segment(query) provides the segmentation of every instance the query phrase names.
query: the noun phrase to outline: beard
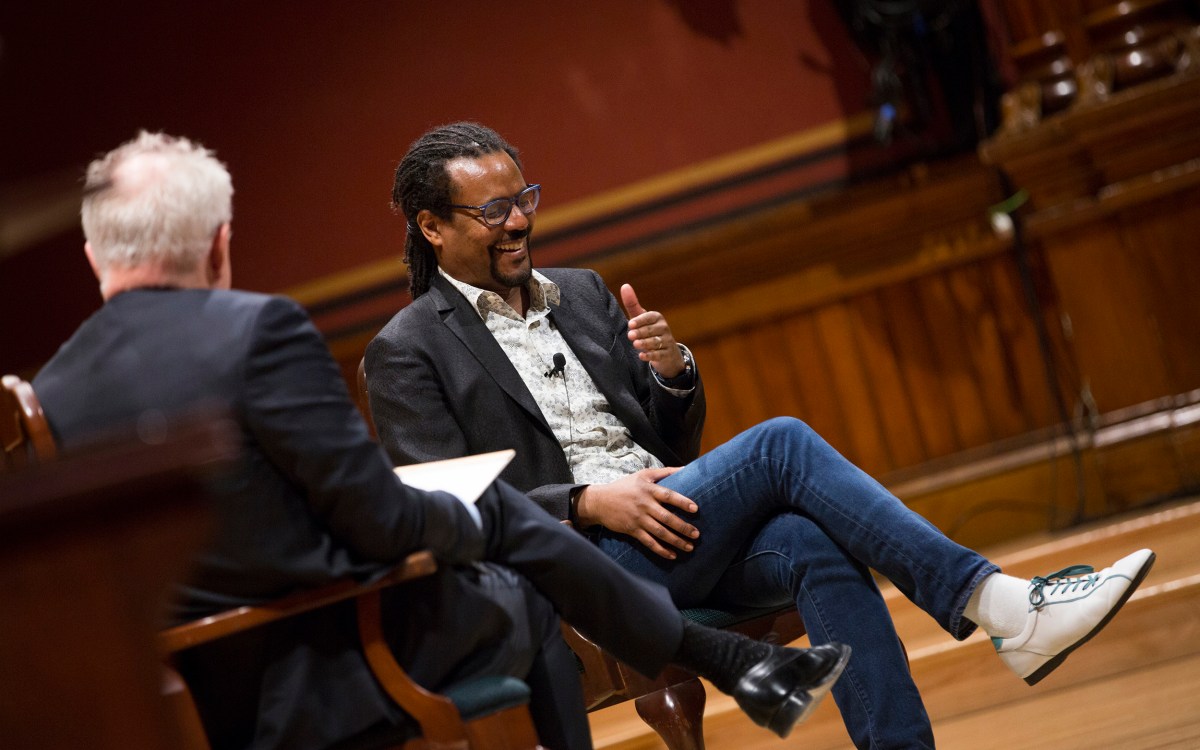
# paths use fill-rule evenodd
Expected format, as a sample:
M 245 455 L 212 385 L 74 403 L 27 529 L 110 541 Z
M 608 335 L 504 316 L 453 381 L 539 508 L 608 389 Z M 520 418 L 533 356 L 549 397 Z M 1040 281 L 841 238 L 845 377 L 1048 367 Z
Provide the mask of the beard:
M 502 254 L 494 252 L 490 254 L 489 269 L 492 279 L 504 288 L 510 289 L 524 286 L 532 276 L 532 249 L 526 232 L 526 255 L 521 266 L 513 270 L 505 272 L 500 269 L 498 261 Z M 512 239 L 519 239 L 515 235 Z

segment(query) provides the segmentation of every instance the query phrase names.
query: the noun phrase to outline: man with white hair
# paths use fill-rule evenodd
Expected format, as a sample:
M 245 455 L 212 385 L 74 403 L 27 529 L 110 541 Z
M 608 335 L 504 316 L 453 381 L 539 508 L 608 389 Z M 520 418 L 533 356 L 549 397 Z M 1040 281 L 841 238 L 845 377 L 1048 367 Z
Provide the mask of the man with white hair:
M 649 676 L 673 661 L 729 691 L 752 718 L 782 735 L 807 716 L 844 669 L 850 649 L 834 644 L 812 649 L 781 648 L 685 623 L 664 588 L 634 577 L 506 484 L 492 484 L 472 507 L 445 493 L 419 491 L 399 483 L 381 449 L 373 442 L 319 333 L 298 304 L 286 298 L 231 290 L 230 233 L 232 185 L 227 169 L 209 152 L 185 139 L 144 133 L 89 166 L 82 211 L 86 252 L 106 301 L 34 379 L 34 387 L 63 449 L 77 449 L 101 432 L 145 420 L 161 421 L 202 403 L 226 404 L 242 428 L 243 458 L 218 495 L 216 532 L 180 591 L 176 618 L 189 619 L 269 599 L 345 576 L 371 578 L 416 549 L 430 549 L 442 564 L 437 575 L 389 593 L 383 612 L 391 646 L 412 677 L 433 690 L 469 675 L 513 675 L 529 683 L 531 712 L 542 743 L 560 750 L 591 748 L 576 663 L 561 638 L 555 609 L 592 639 Z M 190 679 L 214 747 L 325 748 L 404 728 L 407 720 L 377 687 L 354 643 L 353 611 L 317 612 L 263 628 L 237 642 L 193 654 Z

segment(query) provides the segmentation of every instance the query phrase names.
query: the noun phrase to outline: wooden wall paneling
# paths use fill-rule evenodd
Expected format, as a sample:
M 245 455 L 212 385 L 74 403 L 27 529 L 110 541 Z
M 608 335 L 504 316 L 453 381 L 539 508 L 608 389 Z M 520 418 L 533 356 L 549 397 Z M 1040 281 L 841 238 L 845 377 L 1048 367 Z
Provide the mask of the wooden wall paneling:
M 755 328 L 746 334 L 745 339 L 749 352 L 746 364 L 746 378 L 755 381 L 755 388 L 760 392 L 765 405 L 763 419 L 778 416 L 789 416 L 803 419 L 807 411 L 805 395 L 796 376 L 793 362 L 786 349 L 786 336 L 782 323 L 776 321 Z
M 1110 447 L 1095 458 L 1102 479 L 1106 513 L 1120 512 L 1166 498 L 1185 484 L 1168 433 L 1158 433 L 1146 437 L 1126 441 Z
M 1021 410 L 1026 416 L 1030 428 L 1046 427 L 1061 421 L 1053 393 L 1054 385 L 1049 378 L 1033 317 L 1036 313 L 1029 308 L 1017 265 L 1011 258 L 1002 258 L 986 264 L 989 284 L 997 316 L 997 325 L 1010 355 L 1012 376 Z M 1052 337 L 1058 332 L 1058 346 L 1051 340 L 1049 356 L 1058 358 L 1056 370 L 1060 372 L 1065 368 L 1061 364 L 1061 326 L 1054 308 L 1044 311 L 1047 318 L 1047 333 Z M 1075 370 L 1072 362 L 1069 369 Z
M 1200 94 L 1200 75 L 1188 79 L 1155 81 L 1133 90 L 1116 95 L 1103 107 L 1069 113 L 1062 126 L 1086 156 L 1087 164 L 1095 170 L 1096 188 L 1091 195 L 1105 202 L 1130 203 L 1154 199 L 1160 193 L 1185 192 L 1187 183 L 1195 184 L 1194 174 L 1200 149 L 1195 133 L 1200 107 L 1195 100 Z M 1037 153 L 1027 155 L 1036 158 Z
M 1098 511 L 1108 513 L 1122 511 L 1200 489 L 1200 399 L 1200 389 L 1157 399 L 1131 408 L 1103 415 L 1093 436 L 1095 462 L 1103 482 L 1105 504 Z
M 824 306 L 814 311 L 814 320 L 817 328 L 818 338 L 827 354 L 832 378 L 833 392 L 847 421 L 848 436 L 851 448 L 847 457 L 868 473 L 877 475 L 894 467 L 895 462 L 882 435 L 882 424 L 871 375 L 867 370 L 856 339 L 849 303 L 843 302 Z
M 973 368 L 983 395 L 983 406 L 993 430 L 993 439 L 1015 436 L 1030 428 L 1031 424 L 1024 411 L 1017 386 L 1011 354 L 1000 334 L 999 315 L 983 270 L 977 262 L 954 269 L 947 274 L 950 292 L 960 313 L 965 335 L 963 343 L 973 362 Z
M 912 466 L 930 458 L 914 413 L 913 398 L 908 389 L 899 365 L 899 357 L 889 322 L 889 316 L 879 292 L 870 292 L 853 298 L 853 303 L 850 307 L 851 320 L 862 357 L 865 370 L 875 397 L 883 436 L 893 461 L 892 468 Z
M 911 508 L 933 523 L 956 542 L 976 549 L 994 545 L 1005 540 L 1044 531 L 1055 526 L 1056 519 L 1070 517 L 1074 503 L 1075 480 L 1071 459 L 1067 457 L 1054 458 L 1048 455 L 1047 460 L 972 482 L 968 485 L 949 487 L 918 496 L 906 496 L 902 498 Z M 1091 471 L 1093 485 L 1098 485 L 1095 472 Z
M 1047 243 L 1046 255 L 1065 314 L 1069 317 L 1072 343 L 1079 363 L 1079 376 L 1089 389 L 1100 412 L 1126 407 L 1172 393 L 1160 337 L 1156 330 L 1151 297 L 1158 292 L 1145 289 L 1140 280 L 1145 268 L 1137 250 L 1125 247 L 1120 238 L 1120 228 L 1113 221 L 1103 221 L 1057 235 Z
M 736 409 L 729 417 L 728 421 L 733 429 L 726 435 L 725 439 L 775 415 L 772 403 L 772 397 L 760 375 L 764 367 L 771 367 L 769 352 L 765 352 L 758 347 L 768 341 L 767 337 L 740 332 L 722 337 L 713 342 L 716 355 L 722 363 L 726 379 L 725 386 L 729 391 L 730 400 L 736 401 Z
M 1151 306 L 1155 331 L 1160 338 L 1164 353 L 1164 365 L 1170 393 L 1180 393 L 1200 388 L 1200 348 L 1197 344 L 1197 333 L 1200 329 L 1200 306 L 1196 303 L 1200 290 L 1200 263 L 1195 262 L 1195 239 L 1200 233 L 1200 188 L 1167 199 L 1155 205 L 1143 205 L 1123 212 L 1119 217 L 1124 245 L 1132 249 L 1142 260 L 1139 277 L 1144 285 L 1144 293 Z
M 726 295 L 740 284 L 738 280 L 744 274 L 752 275 L 748 282 L 760 279 L 762 264 L 751 260 L 764 254 L 776 263 L 799 254 L 796 239 L 797 227 L 806 225 L 812 218 L 812 208 L 806 203 L 795 203 L 743 216 L 705 229 L 646 243 L 635 249 L 589 259 L 585 264 L 603 277 L 610 288 L 615 290 L 621 283 L 628 282 L 659 309 L 682 304 L 680 290 L 687 290 L 686 301 L 692 301 L 714 295 Z
M 881 305 L 886 309 L 896 346 L 897 364 L 910 397 L 916 425 L 927 457 L 932 458 L 949 455 L 962 448 L 953 416 L 946 399 L 942 372 L 915 288 L 915 284 L 908 282 L 880 289 Z
M 1015 136 L 1001 135 L 980 145 L 980 155 L 984 161 L 995 165 L 1007 174 L 1015 189 L 1026 189 L 1029 193 L 1028 211 L 1036 211 L 1094 195 L 1103 187 L 1103 183 L 1090 159 L 1078 143 L 1073 142 L 1063 127 L 1045 124 L 1038 129 Z
M 925 323 L 931 338 L 941 374 L 944 391 L 941 397 L 952 416 L 962 449 L 983 445 L 993 439 L 993 431 L 988 418 L 974 365 L 964 342 L 965 330 L 945 274 L 935 274 L 915 280 L 915 285 L 922 307 Z
M 834 447 L 845 455 L 850 455 L 852 447 L 849 433 L 855 428 L 843 410 L 843 406 L 837 398 L 828 354 L 819 337 L 814 316 L 810 312 L 784 320 L 781 327 L 784 333 L 781 350 L 790 365 L 804 399 L 805 411 L 800 417 Z
M 1170 435 L 1170 447 L 1179 468 L 1180 475 L 1183 479 L 1182 487 L 1194 490 L 1200 487 L 1200 425 L 1194 422 L 1174 429 Z
M 1138 127 L 1105 131 L 1089 127 L 1089 123 L 1082 123 L 1077 136 L 1079 142 L 1086 145 L 1090 160 L 1104 185 L 1103 193 L 1113 193 L 1127 189 L 1126 184 L 1137 184 L 1138 180 L 1155 179 L 1154 171 L 1186 163 L 1197 156 L 1196 107 L 1194 103 L 1182 101 L 1167 106 L 1156 108 L 1142 116 L 1143 122 L 1137 123 Z
M 1037 530 L 1038 517 L 1048 530 L 1195 492 L 1200 481 L 1200 389 L 1103 415 L 1097 431 L 1079 443 L 1079 464 L 1059 430 L 1043 430 L 961 454 L 936 464 L 933 470 L 903 471 L 880 478 L 907 503 L 963 543 L 973 547 Z M 1081 508 L 1078 490 L 1082 485 L 1085 501 Z
M 707 451 L 724 442 L 737 433 L 739 421 L 737 415 L 740 405 L 736 368 L 730 369 L 723 360 L 719 349 L 715 342 L 697 342 L 688 344 L 692 351 L 704 381 L 707 410 L 705 427 L 702 438 L 702 450 Z
M 1030 257 L 1032 274 L 1044 313 L 1044 320 L 1053 355 L 1053 363 L 1058 376 L 1057 386 L 1063 403 L 1069 411 L 1077 404 L 1085 381 L 1080 360 L 1075 346 L 1073 322 L 1053 275 L 1053 270 L 1046 253 L 1040 245 L 1034 245 Z

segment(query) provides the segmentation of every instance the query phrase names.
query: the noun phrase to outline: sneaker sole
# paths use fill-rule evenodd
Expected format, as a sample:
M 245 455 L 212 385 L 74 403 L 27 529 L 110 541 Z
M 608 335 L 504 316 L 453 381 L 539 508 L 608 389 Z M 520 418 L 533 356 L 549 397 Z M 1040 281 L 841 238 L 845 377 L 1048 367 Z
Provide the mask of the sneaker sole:
M 1086 643 L 1099 633 L 1112 619 L 1128 600 L 1141 584 L 1151 569 L 1156 559 L 1156 554 L 1152 552 L 1135 577 L 1126 591 L 1100 622 L 1089 633 L 1044 664 L 1023 680 L 1029 685 L 1035 685 L 1062 664 L 1071 653 Z
M 841 654 L 838 660 L 820 684 L 808 692 L 809 700 L 801 706 L 790 701 L 786 702 L 768 723 L 767 727 L 781 738 L 786 738 L 793 728 L 806 720 L 830 691 L 844 670 L 851 655 L 851 648 L 843 644 Z

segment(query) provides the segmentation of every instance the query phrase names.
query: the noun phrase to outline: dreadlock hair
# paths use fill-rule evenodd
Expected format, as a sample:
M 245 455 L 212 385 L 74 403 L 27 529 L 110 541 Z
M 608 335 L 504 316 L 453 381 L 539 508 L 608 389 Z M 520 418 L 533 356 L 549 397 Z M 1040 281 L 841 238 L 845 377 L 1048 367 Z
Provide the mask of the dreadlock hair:
M 445 168 L 447 163 L 461 157 L 474 158 L 501 151 L 507 153 L 520 169 L 518 151 L 493 130 L 477 123 L 464 121 L 441 126 L 428 131 L 412 143 L 396 170 L 392 198 L 393 207 L 405 216 L 407 223 L 404 259 L 409 268 L 410 292 L 414 301 L 429 289 L 437 264 L 434 249 L 415 222 L 418 212 L 428 210 L 441 219 L 450 219 L 448 205 L 451 201 L 451 183 Z

